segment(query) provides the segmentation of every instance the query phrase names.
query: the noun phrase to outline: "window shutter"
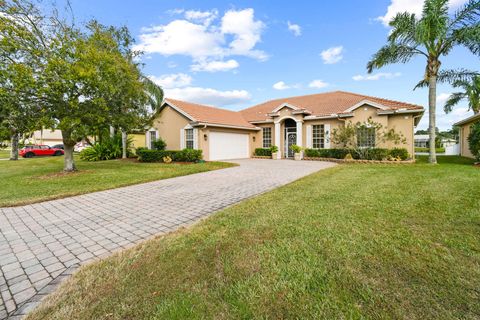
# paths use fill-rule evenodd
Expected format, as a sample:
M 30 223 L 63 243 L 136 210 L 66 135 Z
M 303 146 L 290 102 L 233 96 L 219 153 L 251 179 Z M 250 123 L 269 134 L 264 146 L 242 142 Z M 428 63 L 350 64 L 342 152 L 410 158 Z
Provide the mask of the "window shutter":
M 330 143 L 331 137 L 331 128 L 330 124 L 326 124 L 324 125 L 325 135 L 325 139 L 324 148 L 326 149 L 330 149 L 331 147 L 331 141 Z
M 198 129 L 194 128 L 193 131 L 193 149 L 198 149 Z
M 306 128 L 306 148 L 312 148 L 312 140 L 313 136 L 312 129 L 312 125 L 307 125 Z
M 180 150 L 185 149 L 185 131 L 182 127 L 182 129 L 180 129 Z

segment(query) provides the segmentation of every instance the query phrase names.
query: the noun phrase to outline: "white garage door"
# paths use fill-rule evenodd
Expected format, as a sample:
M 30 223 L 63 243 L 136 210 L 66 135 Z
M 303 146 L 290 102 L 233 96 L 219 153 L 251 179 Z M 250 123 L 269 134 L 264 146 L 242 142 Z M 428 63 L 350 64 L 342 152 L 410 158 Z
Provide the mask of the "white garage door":
M 249 135 L 247 134 L 230 133 L 220 132 L 211 132 L 209 138 L 209 160 L 219 160 L 236 159 L 249 158 Z

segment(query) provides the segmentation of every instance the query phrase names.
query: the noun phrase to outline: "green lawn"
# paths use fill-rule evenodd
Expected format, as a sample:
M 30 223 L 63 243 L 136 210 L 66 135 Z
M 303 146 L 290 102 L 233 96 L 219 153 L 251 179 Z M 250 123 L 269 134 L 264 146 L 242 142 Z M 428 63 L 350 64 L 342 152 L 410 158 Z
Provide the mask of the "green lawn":
M 147 242 L 102 261 L 85 266 L 44 302 L 29 319 L 325 319 L 479 319 L 480 312 L 480 168 L 472 166 L 471 160 L 454 157 L 439 157 L 440 165 L 434 166 L 426 164 L 426 158 L 421 158 L 418 165 L 371 165 L 363 164 L 341 165 L 315 174 L 222 211 L 192 227 Z
M 45 157 L 43 158 L 22 159 L 18 161 L 0 161 L 0 179 L 1 183 L 0 194 L 0 207 L 30 203 L 57 198 L 113 188 L 150 181 L 163 179 L 200 172 L 224 168 L 232 166 L 228 163 L 212 162 L 197 164 L 172 164 L 150 163 L 140 163 L 129 160 L 118 160 L 95 162 L 87 162 L 76 159 L 79 172 L 67 174 L 62 174 L 63 162 L 63 157 Z
M 9 158 L 10 156 L 10 150 L 8 150 L 0 149 L 0 159 Z

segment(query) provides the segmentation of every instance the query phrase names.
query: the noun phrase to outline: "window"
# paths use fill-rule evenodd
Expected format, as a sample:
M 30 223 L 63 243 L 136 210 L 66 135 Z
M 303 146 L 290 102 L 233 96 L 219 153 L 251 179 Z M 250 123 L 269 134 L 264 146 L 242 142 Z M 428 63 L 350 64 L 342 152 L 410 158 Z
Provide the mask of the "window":
M 320 149 L 325 147 L 325 134 L 324 125 L 313 125 L 312 128 L 312 147 L 315 149 Z
M 263 148 L 270 148 L 272 145 L 272 139 L 271 128 L 263 128 Z
M 193 129 L 185 129 L 185 145 L 187 149 L 194 149 L 194 140 Z
M 357 129 L 357 146 L 360 148 L 374 148 L 376 144 L 376 141 L 375 128 L 363 127 L 361 127 Z
M 154 142 L 155 142 L 157 138 L 156 135 L 156 131 L 149 131 L 150 139 L 150 149 L 155 149 L 154 146 Z

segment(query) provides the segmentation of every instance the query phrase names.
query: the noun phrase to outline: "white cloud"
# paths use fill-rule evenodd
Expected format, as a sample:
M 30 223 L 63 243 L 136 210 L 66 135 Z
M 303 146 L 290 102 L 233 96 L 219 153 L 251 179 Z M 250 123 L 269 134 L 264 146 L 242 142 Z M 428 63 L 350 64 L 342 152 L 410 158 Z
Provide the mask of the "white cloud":
M 218 17 L 218 9 L 214 9 L 210 11 L 201 11 L 189 10 L 184 12 L 184 15 L 185 19 L 189 20 L 189 21 L 201 23 L 208 26 L 214 20 Z
M 323 51 L 320 54 L 325 64 L 333 64 L 337 63 L 342 60 L 343 56 L 342 55 L 343 50 L 343 46 L 336 46 L 338 47 L 333 47 Z
M 142 29 L 142 33 L 139 37 L 139 44 L 134 48 L 149 54 L 157 53 L 165 56 L 176 55 L 183 55 L 192 57 L 194 63 L 192 68 L 196 68 L 203 61 L 220 61 L 229 56 L 246 56 L 261 60 L 267 59 L 268 55 L 264 52 L 255 48 L 261 40 L 261 35 L 265 26 L 263 22 L 255 19 L 253 8 L 241 10 L 230 10 L 225 13 L 219 22 L 214 23 L 218 16 L 218 10 L 205 11 L 183 10 L 174 10 L 175 14 L 184 13 L 184 19 L 174 20 L 165 25 L 159 25 Z M 234 63 L 230 59 L 227 63 L 231 70 Z
M 176 74 L 168 74 L 157 77 L 155 76 L 150 76 L 149 78 L 157 84 L 161 86 L 163 88 L 169 88 L 184 87 L 190 85 L 192 82 L 192 77 L 186 74 L 180 73 Z
M 261 41 L 261 33 L 265 26 L 262 21 L 254 19 L 254 10 L 251 8 L 238 11 L 232 10 L 227 11 L 222 18 L 221 29 L 222 34 L 230 34 L 234 36 L 234 40 L 229 43 L 230 54 L 243 55 L 253 57 L 260 60 L 265 60 L 268 56 L 263 51 L 257 50 L 253 50 L 256 44 Z
M 292 88 L 283 81 L 278 81 L 280 82 L 275 83 L 273 86 L 274 89 L 279 90 L 285 90 L 290 88 Z
M 166 56 L 178 54 L 190 56 L 196 58 L 210 56 L 219 56 L 223 54 L 223 50 L 221 46 L 224 37 L 218 32 L 211 32 L 206 26 L 199 24 L 195 24 L 186 20 L 175 20 L 166 25 L 155 26 L 150 28 L 143 29 L 143 32 L 140 36 L 140 42 L 136 49 L 142 50 L 150 54 L 155 53 L 159 53 Z
M 196 72 L 200 71 L 213 72 L 223 71 L 227 71 L 238 68 L 240 64 L 235 60 L 231 59 L 227 61 L 211 61 L 207 62 L 206 60 L 202 60 L 191 66 L 191 70 Z
M 474 114 L 470 111 L 466 105 L 459 104 L 459 105 L 454 107 L 450 113 L 446 114 L 443 109 L 445 104 L 451 93 L 441 93 L 437 95 L 436 122 L 436 126 L 441 130 L 450 130 L 453 124 L 470 116 Z M 416 129 L 427 129 L 429 125 L 428 112 L 428 106 L 425 105 L 426 111 L 419 124 Z
M 377 18 L 377 20 L 381 21 L 385 26 L 388 26 L 390 21 L 395 17 L 397 13 L 407 12 L 414 13 L 418 16 L 420 16 L 422 12 L 424 2 L 420 0 L 391 0 L 391 4 L 388 6 L 386 14 Z M 457 9 L 469 0 L 449 0 L 450 11 Z
M 402 76 L 400 75 L 402 74 L 398 72 L 396 73 L 379 73 L 368 75 L 356 75 L 352 77 L 353 80 L 358 81 L 374 81 L 382 79 L 391 79 Z
M 292 32 L 295 36 L 300 36 L 302 32 L 301 27 L 297 24 L 293 24 L 289 21 L 287 22 L 288 26 L 288 30 Z
M 212 88 L 192 87 L 186 87 L 182 88 L 173 88 L 165 90 L 165 97 L 170 98 L 203 104 L 221 107 L 241 104 L 249 102 L 251 100 L 251 96 L 249 92 L 245 90 L 236 90 L 220 91 Z
M 329 84 L 321 80 L 317 79 L 315 80 L 314 80 L 309 83 L 309 87 L 312 88 L 318 88 L 318 89 L 327 87 Z

